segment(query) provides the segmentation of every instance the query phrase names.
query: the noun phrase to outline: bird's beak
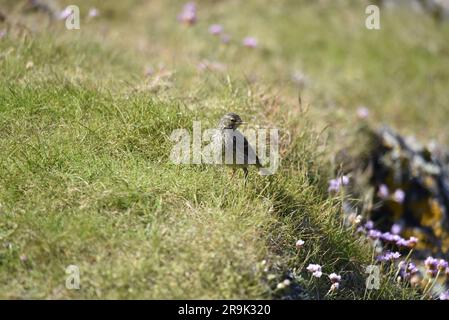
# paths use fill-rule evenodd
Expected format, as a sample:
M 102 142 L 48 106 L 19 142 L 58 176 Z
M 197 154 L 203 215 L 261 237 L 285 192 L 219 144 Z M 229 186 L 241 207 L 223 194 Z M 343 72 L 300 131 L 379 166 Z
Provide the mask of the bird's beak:
M 247 122 L 241 121 L 240 120 L 239 125 L 246 124 L 247 124 Z

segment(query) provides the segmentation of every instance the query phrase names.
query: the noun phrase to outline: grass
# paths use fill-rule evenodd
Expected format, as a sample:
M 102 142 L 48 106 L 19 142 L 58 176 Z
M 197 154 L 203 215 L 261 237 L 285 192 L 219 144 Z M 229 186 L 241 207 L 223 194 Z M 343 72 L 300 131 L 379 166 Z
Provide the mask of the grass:
M 99 1 L 71 1 L 65 4 L 79 4 L 84 18 L 89 7 L 96 6 L 103 15 L 90 21 L 82 20 L 80 31 L 67 31 L 62 23 L 47 24 L 44 14 L 21 14 L 13 1 L 5 2 L 1 11 L 10 13 L 10 19 L 28 26 L 27 30 L 15 24 L 8 27 L 8 35 L 0 41 L 0 298 L 149 298 L 166 299 L 228 298 L 393 299 L 416 298 L 416 293 L 385 277 L 381 290 L 365 294 L 365 268 L 371 261 L 371 248 L 343 223 L 341 200 L 327 195 L 327 181 L 334 176 L 333 154 L 353 132 L 354 110 L 360 103 L 371 107 L 373 124 L 384 121 L 424 139 L 447 141 L 446 112 L 449 97 L 445 92 L 449 82 L 448 25 L 436 25 L 429 17 L 406 10 L 382 13 L 382 30 L 377 32 L 363 29 L 364 5 L 351 2 L 280 1 L 273 3 L 227 1 L 199 2 L 199 23 L 190 29 L 175 21 L 183 3 L 178 1 L 127 1 L 119 3 Z M 252 124 L 277 126 L 291 133 L 291 143 L 283 147 L 283 164 L 274 176 L 260 177 L 252 173 L 246 187 L 240 176 L 231 180 L 224 168 L 213 166 L 180 166 L 170 163 L 170 133 L 177 128 L 191 129 L 193 120 L 201 120 L 204 127 L 213 126 L 228 109 L 236 112 Z M 325 273 L 338 272 L 344 278 L 341 292 L 328 296 L 329 283 L 326 277 L 313 281 L 304 269 L 308 263 L 321 263 Z M 297 89 L 290 79 L 293 70 L 304 71 L 312 81 L 302 93 L 305 112 L 297 106 Z M 65 289 L 65 268 L 74 263 L 81 271 L 81 290 Z M 206 32 L 211 23 L 221 23 L 234 39 L 226 46 Z M 206 59 L 226 64 L 226 71 L 199 71 L 197 65 Z M 247 35 L 257 36 L 262 46 L 254 51 L 241 47 L 238 40 Z M 293 273 L 298 276 L 292 290 L 278 290 L 275 285 Z M 159 76 L 145 77 L 144 68 L 151 65 Z M 307 242 L 299 253 L 294 245 L 299 237 Z

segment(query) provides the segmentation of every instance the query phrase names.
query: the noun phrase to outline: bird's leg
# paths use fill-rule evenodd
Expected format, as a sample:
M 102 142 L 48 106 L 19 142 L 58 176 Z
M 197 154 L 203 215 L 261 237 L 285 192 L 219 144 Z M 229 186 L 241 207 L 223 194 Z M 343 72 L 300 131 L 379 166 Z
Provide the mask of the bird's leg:
M 243 166 L 244 176 L 244 184 L 246 185 L 248 174 L 248 168 L 244 167 Z

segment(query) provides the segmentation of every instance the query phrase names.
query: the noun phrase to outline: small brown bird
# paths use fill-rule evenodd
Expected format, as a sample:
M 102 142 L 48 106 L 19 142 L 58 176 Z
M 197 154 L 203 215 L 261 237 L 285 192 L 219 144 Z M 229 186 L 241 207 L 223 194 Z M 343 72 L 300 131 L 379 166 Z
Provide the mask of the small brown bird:
M 253 165 L 258 169 L 263 168 L 253 148 L 245 137 L 238 129 L 239 126 L 244 123 L 239 115 L 235 113 L 226 113 L 221 119 L 218 125 L 217 132 L 214 136 L 213 139 L 216 148 L 221 148 L 222 159 L 224 159 L 224 164 L 231 167 L 234 175 L 236 169 L 241 168 L 243 169 L 245 178 L 246 179 L 248 175 L 248 166 Z

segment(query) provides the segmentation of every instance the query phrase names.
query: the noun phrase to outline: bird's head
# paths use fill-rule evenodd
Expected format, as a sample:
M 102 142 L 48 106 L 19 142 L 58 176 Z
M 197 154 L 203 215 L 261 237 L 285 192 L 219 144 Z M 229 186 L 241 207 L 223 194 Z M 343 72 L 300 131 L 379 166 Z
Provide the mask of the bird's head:
M 226 113 L 221 119 L 219 124 L 219 128 L 222 129 L 232 129 L 234 130 L 238 128 L 238 126 L 239 126 L 244 123 L 240 117 L 240 116 L 235 113 Z

